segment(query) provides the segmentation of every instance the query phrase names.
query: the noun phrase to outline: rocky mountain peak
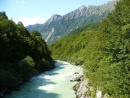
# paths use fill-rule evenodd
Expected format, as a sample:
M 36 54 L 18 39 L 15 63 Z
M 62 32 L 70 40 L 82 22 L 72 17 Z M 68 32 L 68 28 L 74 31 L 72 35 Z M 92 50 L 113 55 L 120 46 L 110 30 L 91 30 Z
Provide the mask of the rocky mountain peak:
M 75 10 L 63 16 L 63 19 L 66 20 L 71 20 L 72 18 L 72 20 L 77 18 L 81 16 L 84 16 L 86 12 L 87 8 L 85 5 L 83 5 L 81 6 Z
M 52 19 L 57 20 L 57 18 L 63 17 L 61 15 L 55 14 L 51 16 Z
M 62 16 L 57 14 L 55 14 L 51 16 L 52 17 L 48 19 L 46 23 L 48 24 L 52 22 L 52 21 L 56 21 L 62 18 Z
M 108 15 L 107 14 L 111 12 L 114 8 L 114 6 L 115 2 L 113 1 L 114 2 L 109 2 L 105 4 L 97 6 L 91 6 L 93 5 L 85 6 L 83 5 L 76 9 L 62 16 L 57 14 L 52 15 L 51 18 L 48 19 L 45 24 L 39 25 L 29 26 L 27 27 L 29 31 L 38 30 L 42 35 L 45 40 L 46 38 L 47 43 L 50 44 L 60 38 L 67 35 L 67 34 L 72 33 L 70 32 L 78 27 L 82 26 L 86 24 L 97 22 L 99 22 L 104 18 Z
M 79 10 L 83 10 L 87 8 L 85 5 L 83 5 L 78 8 Z

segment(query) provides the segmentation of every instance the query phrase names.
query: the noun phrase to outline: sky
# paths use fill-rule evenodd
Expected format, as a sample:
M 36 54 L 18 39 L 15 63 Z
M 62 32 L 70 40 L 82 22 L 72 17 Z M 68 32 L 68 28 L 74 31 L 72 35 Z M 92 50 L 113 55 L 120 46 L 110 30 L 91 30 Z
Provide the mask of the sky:
M 39 23 L 41 24 L 47 21 L 51 16 L 55 14 L 64 15 L 78 8 L 83 5 L 87 6 L 92 5 L 96 5 L 96 6 L 107 3 L 109 1 L 114 1 L 112 0 L 0 0 L 0 12 L 5 12 L 9 19 L 11 19 L 17 23 L 17 22 L 21 21 L 24 25 L 25 26 L 34 24 Z

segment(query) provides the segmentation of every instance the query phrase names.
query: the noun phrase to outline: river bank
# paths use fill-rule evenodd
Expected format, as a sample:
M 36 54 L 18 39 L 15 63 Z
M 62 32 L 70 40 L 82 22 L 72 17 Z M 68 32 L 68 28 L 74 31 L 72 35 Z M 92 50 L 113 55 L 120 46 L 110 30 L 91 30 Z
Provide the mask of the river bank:
M 75 90 L 76 98 L 109 98 L 111 97 L 107 94 L 103 94 L 101 90 L 97 89 L 96 90 L 89 84 L 87 79 L 84 78 L 86 77 L 81 77 L 81 80 L 80 78 L 81 82 L 80 80 L 76 85 L 74 85 L 73 89 Z
M 86 86 L 87 84 L 87 82 L 84 78 L 83 76 L 81 79 L 82 80 L 78 82 L 73 88 L 75 90 L 76 98 L 86 98 L 86 95 L 88 90 Z
M 21 98 L 19 97 L 26 98 L 74 98 L 76 97 L 75 92 L 72 88 L 73 88 L 73 86 L 78 82 L 70 82 L 70 77 L 74 74 L 72 73 L 77 72 L 82 73 L 82 68 L 81 68 L 78 66 L 73 65 L 69 63 L 61 61 L 57 61 L 55 65 L 56 65 L 56 68 L 52 70 L 48 71 L 45 72 L 29 79 L 29 82 L 26 83 L 22 85 L 20 89 L 18 90 L 20 91 L 13 91 L 9 94 L 4 97 L 7 98 Z

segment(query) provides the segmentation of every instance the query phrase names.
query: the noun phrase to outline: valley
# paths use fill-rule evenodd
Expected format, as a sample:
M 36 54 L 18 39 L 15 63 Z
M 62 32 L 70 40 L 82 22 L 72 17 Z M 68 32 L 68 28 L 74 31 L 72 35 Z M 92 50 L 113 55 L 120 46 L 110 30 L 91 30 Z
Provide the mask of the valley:
M 25 28 L 22 22 L 16 23 L 6 15 L 6 12 L 0 12 L 0 97 L 11 98 L 130 98 L 130 5 L 129 0 L 112 0 L 105 4 L 100 5 L 96 6 L 87 6 L 83 5 L 80 7 L 66 14 L 62 15 L 55 14 L 44 23 L 40 24 L 30 25 Z M 26 5 L 28 4 L 24 2 L 20 2 Z

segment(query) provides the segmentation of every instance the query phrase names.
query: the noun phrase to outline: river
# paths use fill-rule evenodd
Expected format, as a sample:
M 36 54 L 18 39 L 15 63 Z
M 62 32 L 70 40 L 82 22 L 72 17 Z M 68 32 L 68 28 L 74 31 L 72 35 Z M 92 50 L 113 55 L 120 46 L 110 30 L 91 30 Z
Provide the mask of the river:
M 78 73 L 82 74 L 82 68 L 78 66 L 75 66 L 69 63 L 62 61 L 56 61 L 56 68 L 52 70 L 48 71 L 36 76 L 31 78 L 31 79 L 28 80 L 30 81 L 21 86 L 19 91 L 13 91 L 9 94 L 4 97 L 7 98 L 74 98 L 76 97 L 75 94 L 74 90 L 72 89 L 73 87 L 76 83 L 77 82 L 70 82 L 69 80 L 71 76 L 72 76 L 74 72 L 80 72 Z

